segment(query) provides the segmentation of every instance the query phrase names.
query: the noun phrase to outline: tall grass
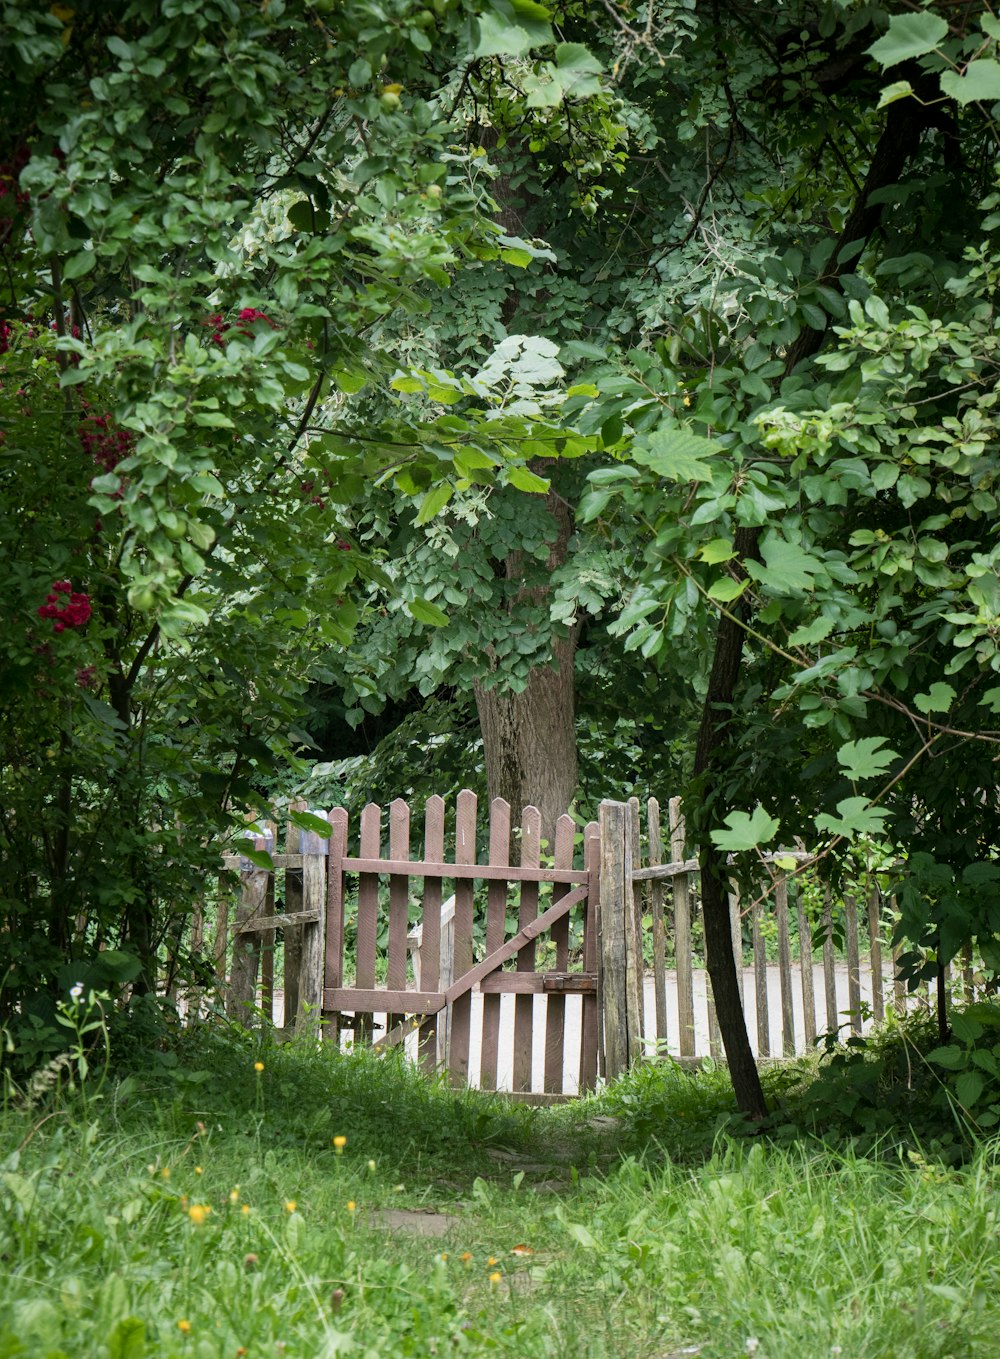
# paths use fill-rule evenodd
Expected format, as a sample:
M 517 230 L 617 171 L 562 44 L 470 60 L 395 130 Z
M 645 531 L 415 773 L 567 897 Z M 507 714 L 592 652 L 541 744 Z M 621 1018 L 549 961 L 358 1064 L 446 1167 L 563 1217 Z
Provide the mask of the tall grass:
M 9 1101 L 0 1116 L 0 1359 L 138 1359 L 429 1355 L 590 1356 L 705 1356 L 973 1359 L 997 1355 L 1000 1256 L 995 1207 L 1000 1171 L 988 1146 L 957 1170 L 902 1151 L 873 1159 L 807 1142 L 782 1147 L 732 1137 L 723 1127 L 731 1097 L 723 1076 L 635 1075 L 602 1099 L 559 1110 L 522 1110 L 491 1097 L 451 1093 L 392 1060 L 264 1045 L 208 1032 L 184 1038 L 177 1066 L 107 1085 L 97 1102 L 54 1090 L 32 1108 Z M 656 1138 L 643 1154 L 621 1152 L 644 1120 L 643 1107 L 655 1110 Z M 439 1237 L 414 1234 L 413 1223 L 443 1230 Z

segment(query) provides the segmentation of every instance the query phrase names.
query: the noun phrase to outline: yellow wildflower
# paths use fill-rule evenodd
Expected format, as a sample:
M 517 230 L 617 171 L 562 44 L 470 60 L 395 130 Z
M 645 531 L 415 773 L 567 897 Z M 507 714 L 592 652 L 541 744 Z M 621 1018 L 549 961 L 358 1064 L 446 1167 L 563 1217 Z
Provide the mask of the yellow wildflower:
M 195 1225 L 202 1225 L 211 1211 L 210 1205 L 195 1203 L 188 1208 L 188 1216 Z
M 239 1202 L 240 1196 L 238 1188 L 235 1188 L 229 1192 L 229 1199 L 230 1203 L 235 1204 Z
M 196 1175 L 203 1175 L 203 1167 L 199 1165 L 194 1167 L 194 1171 Z
M 250 1211 L 249 1205 L 243 1204 L 241 1207 L 241 1213 L 244 1215 L 249 1215 Z
M 338 1155 L 341 1154 L 347 1143 L 347 1138 L 343 1135 L 337 1135 L 332 1139 L 333 1145 Z
M 178 1329 L 184 1334 L 190 1333 L 192 1327 L 190 1322 L 186 1319 L 180 1319 L 177 1323 Z
M 350 1200 L 347 1204 L 347 1211 L 353 1214 L 356 1209 L 356 1204 L 354 1200 Z
M 492 1271 L 489 1276 L 489 1282 L 493 1285 L 499 1284 L 502 1280 L 502 1274 L 498 1271 Z
M 292 1213 L 296 1212 L 297 1204 L 296 1200 L 291 1199 L 286 1201 L 284 1205 L 286 1212 Z
M 259 1073 L 263 1072 L 265 1068 L 263 1062 L 258 1061 L 254 1063 L 254 1068 L 255 1072 Z

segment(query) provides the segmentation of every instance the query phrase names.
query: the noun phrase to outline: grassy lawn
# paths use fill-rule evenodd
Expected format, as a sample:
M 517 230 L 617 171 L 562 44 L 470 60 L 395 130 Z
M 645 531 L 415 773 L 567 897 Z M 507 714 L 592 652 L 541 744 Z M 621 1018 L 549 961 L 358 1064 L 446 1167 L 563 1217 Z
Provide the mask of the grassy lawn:
M 204 1031 L 179 1041 L 179 1052 L 89 1098 L 50 1092 L 29 1108 L 8 1101 L 0 1119 L 0 1359 L 168 1359 L 323 1359 L 327 1356 L 446 1355 L 708 1357 L 891 1359 L 996 1356 L 1000 1321 L 1000 1250 L 995 1212 L 1000 1173 L 992 1150 L 982 1146 L 958 1169 L 911 1150 L 866 1157 L 807 1138 L 782 1144 L 726 1132 L 731 1096 L 721 1072 L 690 1076 L 671 1066 L 649 1068 L 601 1098 L 544 1111 L 429 1086 L 394 1060 L 274 1047 Z

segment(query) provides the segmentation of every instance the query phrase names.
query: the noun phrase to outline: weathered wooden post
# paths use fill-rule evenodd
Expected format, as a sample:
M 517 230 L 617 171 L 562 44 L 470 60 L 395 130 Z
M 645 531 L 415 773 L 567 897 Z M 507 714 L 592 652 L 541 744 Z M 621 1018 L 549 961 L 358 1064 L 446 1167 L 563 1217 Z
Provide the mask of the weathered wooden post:
M 681 872 L 672 877 L 672 888 L 674 919 L 674 940 L 678 1001 L 678 1028 L 680 1053 L 682 1057 L 695 1057 L 695 1028 L 690 893 L 687 873 Z M 686 829 L 679 798 L 671 798 L 668 803 L 671 851 L 671 861 L 677 865 L 685 862 Z
M 255 1008 L 257 983 L 260 960 L 260 935 L 253 927 L 255 920 L 265 914 L 271 870 L 260 868 L 244 855 L 240 858 L 241 896 L 236 913 L 232 962 L 226 998 L 226 1016 L 247 1025 Z M 274 853 L 274 838 L 270 831 L 251 826 L 241 842 L 258 852 Z
M 310 1025 L 318 1029 L 322 1004 L 323 974 L 325 955 L 325 930 L 327 887 L 326 880 L 329 840 L 317 832 L 299 831 L 299 847 L 302 858 L 302 927 L 297 1006 L 295 1017 L 296 1032 L 300 1032 Z M 310 815 L 326 820 L 326 812 L 311 810 Z
M 636 908 L 631 879 L 632 846 L 631 842 L 630 809 L 627 803 L 603 801 L 599 811 L 600 845 L 600 923 L 601 944 L 599 957 L 602 979 L 601 992 L 603 1004 L 605 1069 L 607 1080 L 613 1080 L 642 1055 L 641 1007 L 643 978 L 641 953 L 637 956 Z

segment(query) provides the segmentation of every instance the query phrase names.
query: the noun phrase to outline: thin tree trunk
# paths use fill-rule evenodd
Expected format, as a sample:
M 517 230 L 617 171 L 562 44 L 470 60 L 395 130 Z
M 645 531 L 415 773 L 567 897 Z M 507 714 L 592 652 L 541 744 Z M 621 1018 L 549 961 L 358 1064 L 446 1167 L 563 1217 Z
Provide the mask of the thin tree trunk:
M 705 837 L 699 848 L 703 911 L 708 965 L 719 1023 L 738 1105 L 751 1119 L 760 1120 L 767 1116 L 767 1107 L 747 1032 L 731 938 L 728 902 L 726 854 Z M 694 769 L 694 780 L 702 806 L 711 807 L 713 821 L 720 825 L 727 809 L 719 793 L 726 773 L 726 752 L 729 742 L 749 608 L 744 597 L 728 614 L 719 617 L 711 675 L 702 713 Z M 869 201 L 874 192 L 896 182 L 906 162 L 918 146 L 927 113 L 914 99 L 894 104 L 873 155 L 864 186 L 839 239 L 824 281 L 833 285 L 844 268 L 838 257 L 843 246 L 868 238 L 880 221 L 882 207 Z M 785 375 L 820 350 L 824 334 L 805 327 L 786 354 Z M 737 529 L 734 542 L 738 563 L 757 558 L 760 528 Z

